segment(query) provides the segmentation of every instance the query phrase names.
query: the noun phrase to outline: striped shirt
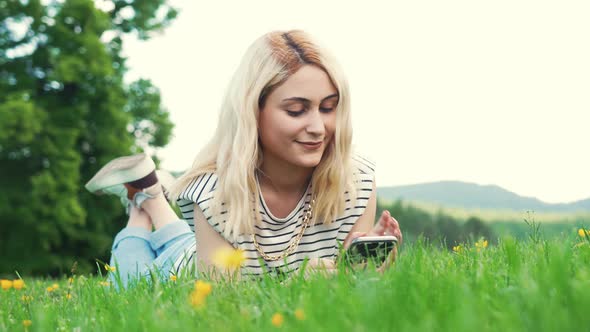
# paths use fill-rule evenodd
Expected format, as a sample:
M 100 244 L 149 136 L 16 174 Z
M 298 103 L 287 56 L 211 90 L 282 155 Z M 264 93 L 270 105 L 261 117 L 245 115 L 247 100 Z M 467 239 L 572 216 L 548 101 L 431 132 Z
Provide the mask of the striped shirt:
M 264 261 L 254 246 L 252 234 L 243 234 L 238 236 L 236 240 L 229 239 L 224 236 L 225 218 L 227 211 L 223 210 L 218 215 L 213 215 L 210 206 L 215 193 L 218 178 L 215 173 L 202 174 L 193 180 L 179 196 L 178 202 L 183 218 L 194 232 L 194 212 L 195 206 L 201 210 L 207 221 L 215 230 L 235 248 L 243 250 L 245 258 L 241 271 L 243 277 L 256 277 L 267 273 L 285 275 L 297 270 L 306 259 L 319 258 L 326 258 L 335 259 L 343 242 L 358 219 L 364 212 L 373 189 L 374 173 L 374 164 L 359 156 L 353 156 L 356 182 L 356 200 L 351 201 L 348 192 L 345 193 L 346 199 L 345 210 L 329 224 L 316 223 L 307 227 L 296 250 L 285 258 L 277 261 Z M 259 211 L 262 223 L 254 226 L 257 241 L 261 249 L 268 255 L 278 255 L 284 251 L 299 233 L 305 213 L 309 207 L 312 193 L 310 185 L 294 209 L 287 217 L 279 218 L 273 216 L 259 191 L 260 201 Z M 190 257 L 186 259 L 179 258 L 175 265 L 177 270 L 183 266 L 194 263 L 196 244 L 187 251 Z

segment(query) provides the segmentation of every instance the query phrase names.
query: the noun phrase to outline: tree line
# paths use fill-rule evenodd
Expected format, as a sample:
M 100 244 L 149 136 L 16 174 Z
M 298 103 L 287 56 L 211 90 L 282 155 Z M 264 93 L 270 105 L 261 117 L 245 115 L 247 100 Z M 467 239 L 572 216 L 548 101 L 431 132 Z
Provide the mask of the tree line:
M 113 234 L 125 224 L 125 215 L 120 203 L 110 197 L 91 196 L 82 186 L 99 168 L 114 157 L 165 146 L 169 141 L 173 127 L 166 110 L 161 106 L 159 90 L 148 80 L 141 79 L 127 84 L 123 78 L 128 69 L 122 52 L 124 35 L 133 35 L 140 39 L 148 39 L 152 33 L 168 26 L 176 16 L 176 11 L 163 0 L 128 1 L 124 0 L 97 1 L 91 0 L 36 0 L 20 1 L 0 0 L 0 273 L 55 274 L 66 272 L 77 262 L 78 269 L 84 272 L 95 269 L 93 258 L 108 258 Z
M 478 217 L 472 216 L 465 220 L 460 220 L 449 215 L 440 210 L 436 213 L 432 214 L 409 203 L 406 203 L 401 200 L 397 200 L 391 203 L 377 202 L 377 215 L 379 216 L 383 210 L 389 210 L 391 214 L 399 223 L 406 241 L 411 241 L 420 236 L 426 240 L 434 244 L 439 244 L 451 250 L 453 246 L 460 244 L 474 241 L 482 237 L 493 243 L 497 240 L 496 236 L 490 226 Z

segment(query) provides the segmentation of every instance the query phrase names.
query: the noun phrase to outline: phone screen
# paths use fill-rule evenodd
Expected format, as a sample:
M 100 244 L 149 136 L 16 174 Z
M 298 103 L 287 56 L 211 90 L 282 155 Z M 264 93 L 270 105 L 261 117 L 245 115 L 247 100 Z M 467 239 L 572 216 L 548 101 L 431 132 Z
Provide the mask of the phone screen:
M 364 263 L 370 261 L 374 262 L 377 265 L 381 265 L 385 260 L 391 251 L 397 245 L 397 239 L 393 236 L 384 236 L 382 237 L 360 237 L 355 239 L 344 253 L 344 257 L 347 263 L 354 264 Z

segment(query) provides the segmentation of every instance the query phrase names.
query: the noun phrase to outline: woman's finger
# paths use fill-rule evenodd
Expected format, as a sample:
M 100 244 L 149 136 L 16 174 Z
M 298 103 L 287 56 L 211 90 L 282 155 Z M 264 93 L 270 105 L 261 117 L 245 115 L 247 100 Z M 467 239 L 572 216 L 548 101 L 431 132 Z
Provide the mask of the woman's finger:
M 388 220 L 390 216 L 388 211 L 383 211 L 378 221 L 374 226 L 372 230 L 368 233 L 368 235 L 373 236 L 381 236 L 385 234 L 387 228 Z
M 346 240 L 344 244 L 344 249 L 348 249 L 353 240 L 359 237 L 367 235 L 367 232 L 353 232 Z
M 398 221 L 394 218 L 390 216 L 388 222 L 388 233 L 397 237 L 398 238 L 398 242 L 400 245 L 403 240 L 403 238 L 401 230 Z
M 389 268 L 395 263 L 397 256 L 397 247 L 394 247 L 390 252 L 387 257 L 386 259 L 381 266 L 377 268 L 378 272 L 382 273 Z
M 324 258 L 320 258 L 319 265 L 321 269 L 330 270 L 330 269 L 334 269 L 336 265 L 335 266 L 335 261 L 330 259 Z
M 401 245 L 403 241 L 403 235 L 401 229 L 398 224 L 394 233 L 394 234 L 398 239 L 398 245 Z
M 316 274 L 321 274 L 325 276 L 336 274 L 338 270 L 337 270 L 335 261 L 330 259 L 324 258 L 315 258 L 309 260 L 308 264 L 305 269 L 304 274 L 306 279 Z
M 307 268 L 320 270 L 321 269 L 330 269 L 335 267 L 335 263 L 333 260 L 325 258 L 312 258 L 314 259 L 310 259 L 308 263 Z

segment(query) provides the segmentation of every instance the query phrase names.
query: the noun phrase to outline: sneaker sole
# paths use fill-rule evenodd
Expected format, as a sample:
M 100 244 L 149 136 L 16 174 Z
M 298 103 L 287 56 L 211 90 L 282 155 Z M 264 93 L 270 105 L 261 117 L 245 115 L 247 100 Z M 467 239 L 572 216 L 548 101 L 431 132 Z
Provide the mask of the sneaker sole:
M 97 173 L 85 186 L 87 190 L 93 193 L 100 193 L 101 190 L 105 188 L 138 180 L 148 175 L 155 170 L 155 163 L 145 154 L 122 157 L 115 159 L 103 166 Z

